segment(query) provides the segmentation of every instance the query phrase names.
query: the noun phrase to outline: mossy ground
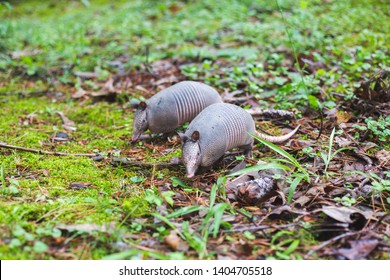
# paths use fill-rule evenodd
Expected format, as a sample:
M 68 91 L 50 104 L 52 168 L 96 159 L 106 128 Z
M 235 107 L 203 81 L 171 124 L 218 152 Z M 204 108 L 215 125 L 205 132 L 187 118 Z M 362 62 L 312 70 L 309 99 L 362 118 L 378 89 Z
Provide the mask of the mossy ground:
M 129 143 L 132 131 L 132 108 L 129 102 L 134 98 L 146 98 L 176 79 L 193 79 L 205 82 L 217 88 L 221 93 L 238 90 L 245 95 L 253 95 L 259 107 L 294 110 L 308 122 L 302 140 L 313 139 L 319 131 L 319 109 L 331 111 L 334 107 L 340 112 L 350 110 L 355 125 L 364 126 L 365 116 L 359 117 L 358 109 L 347 106 L 360 84 L 379 70 L 389 70 L 389 16 L 386 1 L 195 1 L 12 1 L 11 5 L 0 4 L 0 142 L 27 148 L 68 153 L 96 153 L 106 157 L 100 162 L 87 157 L 54 156 L 0 148 L 0 259 L 19 259 L 184 258 L 259 258 L 298 259 L 325 238 L 314 226 L 325 218 L 317 214 L 303 219 L 294 231 L 278 230 L 267 233 L 246 231 L 228 232 L 234 223 L 248 226 L 267 216 L 269 209 L 232 204 L 227 206 L 222 191 L 218 192 L 216 208 L 209 207 L 211 188 L 226 171 L 221 169 L 196 181 L 184 180 L 184 168 L 128 167 L 110 165 L 112 156 L 128 157 L 141 162 L 167 162 L 180 156 L 180 144 L 157 138 L 135 144 Z M 335 125 L 329 117 L 324 124 L 324 135 L 312 150 L 292 150 L 308 169 L 327 147 L 330 132 Z M 357 142 L 366 138 L 376 144 L 375 151 L 388 149 L 388 142 L 377 139 L 389 139 L 388 124 L 381 122 L 383 130 L 354 130 L 349 134 Z M 52 139 L 56 132 L 65 132 L 58 110 L 76 124 L 77 130 L 68 132 L 69 139 L 61 142 Z M 115 98 L 93 98 L 91 93 L 100 92 L 113 76 L 115 81 Z M 176 250 L 165 239 L 178 231 L 188 249 Z M 343 176 L 334 167 L 334 173 L 316 175 L 326 184 Z M 377 114 L 373 114 L 374 126 L 380 122 L 378 115 L 385 115 L 382 107 L 378 107 Z M 383 249 L 370 258 L 390 258 Z M 385 202 L 389 192 L 388 186 L 378 193 Z M 257 145 L 255 159 L 263 158 L 264 151 Z M 80 99 L 71 97 L 82 89 L 88 93 Z M 90 183 L 84 188 L 71 188 L 75 182 Z M 375 211 L 388 211 L 388 207 L 375 204 Z M 182 213 L 166 221 L 161 220 L 178 212 Z M 378 165 L 375 171 L 383 177 L 382 167 Z M 355 205 L 372 201 L 359 198 Z M 215 225 L 219 215 L 227 219 Z M 93 73 L 93 78 L 82 78 L 85 73 Z M 297 60 L 301 65 L 303 77 L 299 75 Z M 330 258 L 330 255 L 313 255 L 317 258 Z M 325 203 L 335 203 L 331 196 Z M 211 234 L 218 227 L 219 236 Z M 264 122 L 264 129 L 272 132 Z M 291 217 L 282 222 L 293 222 Z

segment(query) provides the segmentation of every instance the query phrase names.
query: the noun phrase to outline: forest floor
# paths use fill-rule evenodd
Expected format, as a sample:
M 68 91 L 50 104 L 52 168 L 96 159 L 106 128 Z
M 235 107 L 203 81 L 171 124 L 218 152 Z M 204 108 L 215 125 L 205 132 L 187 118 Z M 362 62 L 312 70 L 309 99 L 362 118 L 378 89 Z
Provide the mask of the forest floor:
M 389 46 L 390 16 L 387 1 L 334 1 L 330 0 L 302 1 L 162 1 L 82 1 L 1 1 L 0 7 L 0 259 L 390 259 L 390 151 L 390 91 Z M 197 80 L 215 87 L 227 102 L 264 112 L 255 117 L 258 129 L 279 136 L 299 124 L 301 129 L 293 138 L 277 147 L 256 143 L 252 160 L 238 153 L 229 153 L 217 166 L 190 179 L 186 179 L 184 166 L 180 164 L 181 146 L 178 136 L 168 139 L 155 135 L 147 140 L 131 143 L 133 107 L 162 89 L 182 80 Z M 270 182 L 272 189 L 264 196 L 259 195 L 259 180 Z M 287 117 L 267 113 L 269 109 L 288 111 Z M 242 175 L 230 175 L 239 169 Z

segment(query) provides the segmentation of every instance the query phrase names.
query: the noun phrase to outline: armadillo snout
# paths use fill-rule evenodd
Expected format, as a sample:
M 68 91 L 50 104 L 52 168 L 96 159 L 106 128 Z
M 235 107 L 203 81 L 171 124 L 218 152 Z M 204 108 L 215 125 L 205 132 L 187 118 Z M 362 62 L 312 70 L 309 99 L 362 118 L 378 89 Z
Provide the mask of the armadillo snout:
M 190 140 L 186 142 L 185 142 L 182 149 L 182 159 L 184 164 L 186 168 L 187 178 L 192 178 L 197 170 L 200 164 L 201 160 L 201 155 L 200 148 L 198 142 L 194 142 Z
M 192 172 L 193 173 L 189 173 L 187 170 L 187 174 L 186 177 L 189 178 L 193 178 L 195 174 Z
M 148 128 L 147 114 L 145 109 L 143 110 L 139 109 L 135 112 L 134 116 L 133 125 L 133 129 L 132 142 L 134 142 L 138 140 L 144 131 L 145 132 Z
M 133 134 L 132 137 L 132 142 L 135 142 L 140 138 L 141 134 L 142 133 L 136 133 L 138 134 Z

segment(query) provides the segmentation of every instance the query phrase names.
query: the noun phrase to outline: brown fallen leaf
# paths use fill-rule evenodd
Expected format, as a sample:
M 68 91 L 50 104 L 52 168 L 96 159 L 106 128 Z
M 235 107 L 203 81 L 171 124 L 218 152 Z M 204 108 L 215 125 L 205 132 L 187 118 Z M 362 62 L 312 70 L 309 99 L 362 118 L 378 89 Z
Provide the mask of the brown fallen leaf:
M 55 112 L 59 115 L 63 123 L 62 126 L 65 130 L 70 131 L 76 131 L 77 129 L 75 123 L 67 118 L 62 112 L 59 111 Z
M 341 248 L 336 250 L 336 254 L 337 253 L 341 255 L 350 260 L 358 260 L 365 259 L 377 246 L 379 242 L 377 239 L 368 239 L 364 240 L 356 240 L 348 241 L 351 247 L 349 248 Z
M 297 200 L 294 201 L 293 205 L 296 206 L 300 207 L 301 208 L 305 205 L 310 201 L 313 199 L 307 196 L 303 195 L 304 196 L 300 196 Z
M 164 237 L 164 241 L 169 247 L 175 251 L 185 252 L 188 251 L 188 245 L 179 237 L 175 231 L 171 231 L 170 234 Z
M 88 223 L 82 224 L 65 225 L 61 225 L 54 227 L 62 231 L 66 231 L 70 232 L 75 231 L 87 233 L 89 234 L 95 231 L 106 233 L 112 233 L 115 229 L 115 222 L 111 222 L 106 224 L 101 225 L 93 224 L 86 224 Z
M 353 143 L 353 141 L 342 137 L 336 136 L 334 140 L 336 144 L 340 147 L 350 147 Z
M 275 215 L 279 216 L 280 215 L 284 212 L 288 212 L 288 213 L 297 215 L 301 215 L 306 216 L 304 215 L 309 215 L 309 212 L 307 212 L 303 210 L 294 209 L 292 208 L 288 205 L 283 205 L 276 208 L 271 212 L 268 215 L 268 216 Z
M 91 187 L 93 187 L 93 184 L 92 183 L 84 182 L 72 182 L 74 183 L 70 183 L 70 188 L 73 189 L 85 189 Z
M 79 89 L 74 93 L 71 96 L 71 98 L 78 99 L 83 97 L 87 95 L 88 93 L 88 92 L 81 88 Z
M 386 167 L 390 167 L 390 151 L 386 150 L 380 150 L 375 153 L 375 156 L 379 162 L 381 166 Z
M 50 176 L 50 171 L 46 169 L 43 169 L 42 172 L 43 176 L 47 177 Z
M 324 213 L 328 216 L 340 222 L 345 223 L 351 224 L 355 222 L 352 217 L 354 217 L 351 215 L 357 214 L 361 214 L 359 215 L 363 216 L 366 220 L 371 219 L 377 220 L 374 216 L 372 211 L 368 210 L 364 211 L 359 209 L 355 207 L 337 206 L 323 206 L 321 210 Z
M 360 98 L 367 101 L 388 102 L 390 101 L 390 93 L 389 89 L 390 79 L 390 71 L 384 70 L 380 70 L 371 77 L 366 81 L 362 83 L 360 87 L 355 90 L 355 94 Z
M 77 72 L 72 73 L 76 76 L 80 78 L 86 79 L 90 79 L 97 78 L 99 75 L 99 73 L 93 72 L 85 72 L 75 71 Z
M 337 122 L 338 124 L 343 123 L 347 123 L 353 116 L 354 115 L 350 112 L 342 111 L 337 111 L 336 114 Z

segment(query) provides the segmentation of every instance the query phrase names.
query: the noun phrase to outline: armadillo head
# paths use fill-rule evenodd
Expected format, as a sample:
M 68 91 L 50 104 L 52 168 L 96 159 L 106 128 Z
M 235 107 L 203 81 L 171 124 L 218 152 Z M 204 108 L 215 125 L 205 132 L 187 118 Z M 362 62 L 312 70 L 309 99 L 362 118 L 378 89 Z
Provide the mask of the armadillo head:
M 140 102 L 139 106 L 134 115 L 133 126 L 133 132 L 132 141 L 134 142 L 138 140 L 142 133 L 148 129 L 147 112 L 146 107 L 147 109 L 147 104 L 144 102 Z
M 198 131 L 194 131 L 191 137 L 191 138 L 183 134 L 180 134 L 181 137 L 183 142 L 182 151 L 182 160 L 186 168 L 187 178 L 192 178 L 200 165 L 202 156 L 200 147 L 199 143 L 199 139 L 200 135 Z

